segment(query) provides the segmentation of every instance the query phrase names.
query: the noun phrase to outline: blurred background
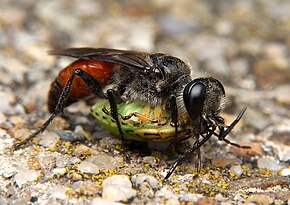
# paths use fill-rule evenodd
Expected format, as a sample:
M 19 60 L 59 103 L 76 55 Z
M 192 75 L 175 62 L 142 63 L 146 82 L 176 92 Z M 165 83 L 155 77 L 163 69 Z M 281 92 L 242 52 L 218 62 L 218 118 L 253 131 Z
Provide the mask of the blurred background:
M 51 83 L 62 67 L 66 66 L 72 59 L 64 58 L 58 59 L 47 54 L 48 50 L 70 47 L 104 47 L 153 52 L 160 52 L 176 56 L 190 63 L 193 69 L 192 74 L 193 78 L 210 75 L 221 80 L 225 86 L 227 97 L 226 120 L 231 121 L 242 108 L 247 105 L 248 109 L 241 124 L 243 131 L 236 141 L 251 141 L 257 143 L 258 148 L 267 147 L 266 152 L 256 151 L 274 157 L 289 166 L 290 156 L 290 14 L 290 1 L 286 0 L 265 1 L 261 0 L 225 0 L 221 1 L 211 0 L 141 0 L 137 1 L 129 0 L 114 1 L 110 0 L 81 0 L 1 0 L 0 17 L 0 119 L 1 133 L 15 135 L 20 125 L 30 128 L 34 128 L 41 124 L 48 115 L 46 105 L 47 92 Z M 82 104 L 77 109 L 71 108 L 72 112 L 78 113 L 78 117 L 69 122 L 72 127 L 77 124 L 94 125 L 89 116 L 89 108 Z M 2 134 L 0 146 L 2 155 L 6 146 L 11 144 L 11 138 L 7 138 Z
M 30 72 L 37 72 L 34 68 L 50 70 L 53 58 L 46 55 L 46 51 L 53 49 L 77 46 L 106 47 L 155 52 L 163 52 L 175 55 L 190 62 L 194 68 L 231 82 L 237 82 L 237 86 L 252 89 L 268 89 L 289 81 L 289 43 L 290 17 L 288 1 L 246 1 L 242 0 L 234 1 L 229 0 L 221 1 L 190 1 L 186 0 L 176 1 L 171 0 L 141 1 L 99 1 L 85 0 L 81 2 L 77 1 L 54 0 L 50 1 L 24 1 L 2 0 L 0 17 L 1 29 L 1 62 L 10 58 L 21 63 L 23 68 L 16 72 L 15 69 L 5 69 L 9 72 L 14 72 L 20 83 L 25 73 L 30 77 Z M 1 66 L 11 68 L 10 61 Z M 37 66 L 40 62 L 43 66 Z

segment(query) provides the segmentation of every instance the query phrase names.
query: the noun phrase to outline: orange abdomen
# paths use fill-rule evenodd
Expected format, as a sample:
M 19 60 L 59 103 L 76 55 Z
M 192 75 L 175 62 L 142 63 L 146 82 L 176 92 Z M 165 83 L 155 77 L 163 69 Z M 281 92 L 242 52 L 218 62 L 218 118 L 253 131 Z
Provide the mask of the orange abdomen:
M 111 77 L 114 72 L 115 64 L 111 63 L 92 60 L 77 60 L 66 67 L 62 70 L 54 81 L 51 85 L 48 98 L 48 107 L 50 112 L 53 112 L 55 108 L 62 90 L 69 78 L 73 71 L 77 69 L 81 69 L 89 74 L 99 81 L 102 86 L 105 86 Z M 79 76 L 75 76 L 70 91 L 67 101 L 65 106 L 69 106 L 71 104 L 92 94 L 90 89 L 83 80 Z

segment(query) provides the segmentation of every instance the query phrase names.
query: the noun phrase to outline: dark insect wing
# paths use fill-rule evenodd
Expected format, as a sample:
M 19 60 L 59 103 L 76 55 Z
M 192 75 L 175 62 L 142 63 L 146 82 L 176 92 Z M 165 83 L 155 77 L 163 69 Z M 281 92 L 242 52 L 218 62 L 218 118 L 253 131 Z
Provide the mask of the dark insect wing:
M 150 70 L 151 67 L 152 69 L 153 64 L 149 53 L 143 52 L 139 52 L 127 50 L 123 50 L 104 48 L 91 48 L 87 47 L 85 48 L 70 48 L 62 50 L 55 50 L 49 51 L 49 54 L 54 55 L 56 55 L 72 57 L 85 60 L 93 60 L 114 63 L 120 65 L 137 68 L 137 69 L 141 69 L 142 71 L 146 70 Z

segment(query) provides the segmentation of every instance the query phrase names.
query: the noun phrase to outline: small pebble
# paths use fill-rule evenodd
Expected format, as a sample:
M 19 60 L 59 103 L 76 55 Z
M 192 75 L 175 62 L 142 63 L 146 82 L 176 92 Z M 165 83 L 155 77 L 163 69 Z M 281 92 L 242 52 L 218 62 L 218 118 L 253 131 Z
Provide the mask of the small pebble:
M 211 164 L 212 162 L 212 165 L 221 167 L 225 167 L 230 164 L 239 163 L 240 163 L 240 160 L 239 159 L 229 158 L 215 157 L 214 159 L 213 157 Z
M 38 158 L 33 157 L 29 157 L 27 161 L 27 165 L 28 169 L 39 170 L 41 167 L 40 163 L 38 159 Z
M 171 198 L 167 200 L 166 205 L 180 205 L 180 203 L 178 199 L 176 198 Z
M 29 199 L 27 198 L 18 198 L 15 200 L 13 200 L 11 204 L 16 205 L 30 204 L 29 203 Z
M 70 163 L 69 164 L 70 157 L 68 156 L 59 154 L 56 158 L 56 167 L 60 168 L 65 167 L 67 167 Z
M 136 196 L 137 193 L 136 190 L 132 189 L 132 185 L 128 177 L 124 175 L 114 175 L 110 177 L 109 177 L 103 181 L 103 185 L 102 183 L 103 188 L 102 197 L 105 199 L 117 201 L 124 201 Z
M 69 130 L 56 130 L 54 131 L 59 137 L 60 135 L 60 139 L 64 141 L 77 142 L 82 142 L 86 140 L 86 138 L 82 135 L 76 134 L 76 133 Z
M 40 165 L 42 169 L 46 169 L 50 170 L 54 168 L 56 164 L 56 158 L 53 156 L 40 156 L 38 157 Z
M 166 186 L 163 187 L 159 190 L 156 192 L 155 196 L 161 198 L 169 199 L 174 198 L 178 199 L 177 195 L 176 195 L 172 192 L 170 187 Z
M 36 180 L 37 179 L 41 176 L 41 171 L 31 170 L 21 169 L 23 170 L 21 170 L 15 175 L 14 179 L 18 187 L 22 187 L 22 185 L 28 183 L 26 182 L 31 182 Z
M 201 198 L 197 200 L 196 205 L 205 205 L 203 204 L 210 205 L 215 205 L 216 203 L 212 198 L 204 196 L 204 197 Z
M 157 179 L 155 177 L 145 174 L 137 174 L 131 177 L 132 184 L 133 182 L 134 187 L 137 187 L 141 185 L 145 182 L 148 182 L 152 189 L 157 189 L 159 187 L 159 183 Z
M 66 169 L 67 168 L 56 168 L 51 171 L 54 173 L 54 174 L 62 176 L 63 175 L 67 172 Z
M 82 180 L 82 175 L 79 174 L 75 172 L 70 172 L 67 174 L 67 178 L 68 178 L 74 181 L 78 181 Z
M 150 164 L 152 168 L 153 167 L 154 167 L 158 165 L 158 162 L 156 158 L 152 156 L 147 156 L 143 157 L 143 160 L 142 160 L 144 164 Z
M 289 84 L 284 84 L 276 88 L 275 89 L 273 92 L 274 97 L 278 104 L 279 103 L 281 105 L 290 106 L 290 94 L 289 96 L 290 90 L 290 84 L 288 83 Z
M 83 181 L 78 181 L 72 184 L 72 189 L 76 189 L 80 188 L 80 187 L 85 185 L 85 182 Z
M 225 197 L 220 193 L 216 195 L 215 198 L 216 201 L 222 202 L 226 201 L 226 197 Z
M 48 148 L 55 148 L 60 139 L 60 137 L 54 132 L 48 132 L 47 134 L 43 134 L 41 137 L 41 140 L 39 142 L 40 145 Z
M 191 202 L 195 202 L 199 199 L 203 197 L 201 196 L 203 195 L 199 194 L 186 193 L 183 195 L 179 197 L 180 201 L 186 201 L 184 202 L 188 201 Z
M 282 169 L 278 171 L 278 175 L 283 176 L 290 176 L 290 168 L 285 168 L 283 169 Z
M 65 200 L 67 196 L 66 195 L 66 189 L 62 186 L 59 185 L 55 186 L 51 192 L 51 193 L 50 197 L 53 198 L 63 200 Z
M 89 182 L 77 183 L 79 182 L 74 183 L 72 187 L 73 189 L 72 191 L 71 189 L 70 195 L 76 198 L 79 197 L 89 197 L 96 196 L 99 191 L 100 193 L 100 187 L 95 184 L 96 183 L 91 182 L 87 181 Z M 75 184 L 78 184 L 78 186 L 75 186 Z
M 152 188 L 148 182 L 146 182 L 142 183 L 138 188 L 138 192 L 137 193 L 138 197 L 143 198 L 153 198 L 155 193 L 155 192 Z
M 68 160 L 72 163 L 71 164 L 81 163 L 80 162 L 82 161 L 80 159 L 76 157 L 73 157 Z
M 234 174 L 236 176 L 240 176 L 243 172 L 243 170 L 241 166 L 239 165 L 235 165 L 230 168 L 230 172 Z
M 12 163 L 11 164 L 11 159 L 9 158 L 0 158 L 0 175 L 4 177 L 5 178 L 9 178 L 13 176 L 18 170 L 18 166 L 16 164 Z
M 20 141 L 21 141 L 28 137 L 31 133 L 28 129 L 24 128 L 23 129 L 19 129 L 14 132 L 14 138 Z
M 7 90 L 3 91 L 5 90 L 0 90 L 0 100 L 1 104 L 0 108 L 0 112 L 2 112 L 6 114 L 14 114 L 14 110 L 11 105 L 15 102 L 16 97 L 13 93 L 13 92 Z
M 277 160 L 271 157 L 265 157 L 258 159 L 257 163 L 258 167 L 259 168 L 263 168 L 274 171 L 277 171 L 282 168 L 281 167 L 279 164 Z
M 269 205 L 273 203 L 274 199 L 271 197 L 267 195 L 261 194 L 253 194 L 251 195 L 247 198 L 245 202 L 248 203 L 254 202 L 252 203 L 256 204 L 265 205 Z
M 94 153 L 94 151 L 89 147 L 85 145 L 82 144 L 76 148 L 73 153 L 73 155 L 77 157 L 87 155 Z
M 99 167 L 96 165 L 92 163 L 84 161 L 82 161 L 78 166 L 78 170 L 83 173 L 98 174 L 99 172 Z
M 1 111 L 0 113 L 0 123 L 4 123 L 7 119 L 7 118 Z
M 90 162 L 98 166 L 100 170 L 101 169 L 106 169 L 104 170 L 115 169 L 118 165 L 118 164 L 114 158 L 105 154 L 99 154 L 95 156 L 90 156 L 86 161 Z

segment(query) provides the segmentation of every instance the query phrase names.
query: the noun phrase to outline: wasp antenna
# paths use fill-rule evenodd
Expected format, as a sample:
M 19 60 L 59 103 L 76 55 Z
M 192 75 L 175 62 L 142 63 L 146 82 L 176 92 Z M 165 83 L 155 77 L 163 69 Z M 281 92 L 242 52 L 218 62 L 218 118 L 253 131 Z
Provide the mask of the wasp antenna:
M 224 139 L 235 126 L 240 120 L 244 114 L 247 108 L 248 107 L 244 107 L 240 112 L 236 119 L 232 122 L 228 128 L 224 131 L 222 139 L 223 137 Z

